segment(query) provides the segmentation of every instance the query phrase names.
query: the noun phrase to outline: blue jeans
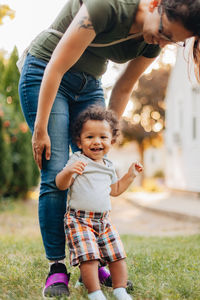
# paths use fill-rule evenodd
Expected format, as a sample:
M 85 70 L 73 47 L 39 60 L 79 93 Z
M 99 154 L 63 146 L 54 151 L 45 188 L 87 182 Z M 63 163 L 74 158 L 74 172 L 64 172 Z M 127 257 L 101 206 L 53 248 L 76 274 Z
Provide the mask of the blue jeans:
M 65 245 L 64 222 L 63 220 L 66 209 L 66 205 L 67 191 L 62 191 L 58 190 L 55 184 L 55 178 L 58 172 L 63 169 L 69 157 L 69 146 L 71 145 L 72 151 L 77 150 L 77 147 L 71 143 L 71 129 L 78 114 L 92 104 L 97 104 L 105 106 L 103 91 L 101 85 L 101 81 L 85 73 L 81 72 L 68 71 L 64 75 L 62 80 L 55 100 L 51 112 L 48 125 L 48 131 L 51 142 L 51 159 L 47 162 L 43 157 L 43 166 L 41 172 L 41 178 L 39 202 L 39 219 L 40 227 L 47 258 L 51 260 L 57 260 L 65 258 Z M 39 91 L 44 71 L 47 63 L 40 59 L 34 57 L 28 54 L 21 75 L 19 85 L 19 92 L 22 110 L 27 123 L 33 134 L 35 120 L 37 109 Z

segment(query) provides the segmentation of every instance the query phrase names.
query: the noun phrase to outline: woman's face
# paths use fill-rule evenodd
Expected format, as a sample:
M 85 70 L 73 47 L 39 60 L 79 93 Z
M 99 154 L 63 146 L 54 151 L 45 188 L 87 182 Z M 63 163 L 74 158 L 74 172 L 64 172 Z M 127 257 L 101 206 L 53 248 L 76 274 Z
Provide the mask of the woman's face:
M 144 21 L 143 32 L 143 36 L 145 41 L 149 44 L 158 44 L 162 49 L 165 45 L 176 43 L 181 45 L 182 44 L 178 42 L 183 42 L 188 38 L 193 36 L 193 34 L 189 31 L 180 23 L 176 21 L 169 21 L 165 13 L 160 13 L 158 12 L 158 8 L 157 7 L 152 11 L 154 12 L 149 12 Z

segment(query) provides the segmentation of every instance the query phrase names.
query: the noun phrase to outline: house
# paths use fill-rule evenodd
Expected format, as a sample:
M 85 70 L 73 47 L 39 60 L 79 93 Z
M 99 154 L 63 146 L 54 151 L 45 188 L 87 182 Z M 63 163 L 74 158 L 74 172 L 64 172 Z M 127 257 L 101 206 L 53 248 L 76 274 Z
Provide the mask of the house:
M 166 184 L 168 188 L 179 190 L 193 192 L 200 192 L 200 85 L 196 82 L 193 70 L 193 65 L 189 70 L 187 61 L 188 53 L 188 49 L 183 50 L 181 47 L 177 52 L 177 58 L 176 63 L 172 71 L 169 82 L 166 98 L 166 122 L 165 141 L 166 149 L 165 164 Z
M 158 148 L 156 147 L 148 147 L 144 152 L 144 173 L 145 177 L 153 177 L 159 174 L 161 175 L 162 174 L 165 167 L 165 151 L 164 146 Z

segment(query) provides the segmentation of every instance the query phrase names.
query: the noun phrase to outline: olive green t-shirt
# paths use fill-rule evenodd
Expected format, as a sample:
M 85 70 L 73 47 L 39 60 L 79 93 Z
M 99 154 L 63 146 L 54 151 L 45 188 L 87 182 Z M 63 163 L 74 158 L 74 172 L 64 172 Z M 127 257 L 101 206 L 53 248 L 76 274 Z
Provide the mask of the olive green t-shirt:
M 83 1 L 86 6 L 96 34 L 96 36 L 92 43 L 105 44 L 128 37 L 131 27 L 134 21 L 138 6 L 140 0 L 69 0 L 63 8 L 53 23 L 49 27 L 59 32 L 64 33 L 78 11 Z M 108 60 L 118 63 L 124 63 L 139 56 L 144 56 L 150 58 L 156 57 L 160 53 L 160 49 L 158 45 L 151 45 L 144 42 L 143 37 L 135 38 L 113 45 L 102 47 L 94 47 L 88 46 L 78 61 L 74 65 L 72 69 L 79 71 L 85 72 L 97 78 L 101 76 L 106 71 Z M 35 56 L 46 61 L 49 61 L 53 51 L 61 38 L 60 35 L 55 32 L 49 32 L 45 30 L 34 39 L 28 52 Z

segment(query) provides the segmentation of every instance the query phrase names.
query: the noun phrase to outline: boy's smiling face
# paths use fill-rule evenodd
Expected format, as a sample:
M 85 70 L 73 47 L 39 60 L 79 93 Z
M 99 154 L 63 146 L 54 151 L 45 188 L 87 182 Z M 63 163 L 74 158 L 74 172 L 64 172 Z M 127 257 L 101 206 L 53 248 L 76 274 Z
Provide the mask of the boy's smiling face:
M 97 162 L 101 162 L 105 154 L 107 154 L 109 151 L 113 142 L 112 132 L 109 123 L 105 120 L 102 121 L 98 120 L 89 120 L 84 123 L 81 133 L 79 141 L 77 143 L 78 146 L 86 156 Z

